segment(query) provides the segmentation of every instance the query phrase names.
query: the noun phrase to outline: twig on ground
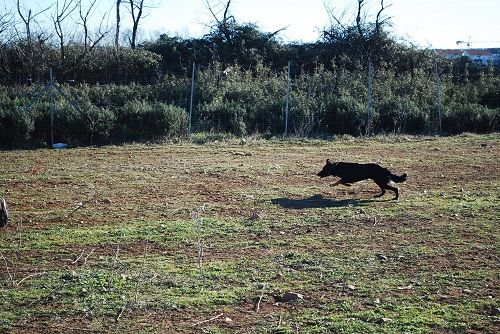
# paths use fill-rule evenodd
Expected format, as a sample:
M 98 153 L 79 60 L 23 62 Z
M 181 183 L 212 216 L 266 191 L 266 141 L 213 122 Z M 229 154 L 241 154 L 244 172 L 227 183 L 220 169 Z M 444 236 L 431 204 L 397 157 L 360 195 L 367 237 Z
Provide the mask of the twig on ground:
M 222 313 L 221 313 L 217 315 L 209 319 L 208 319 L 201 321 L 198 322 L 193 324 L 192 327 L 195 327 L 201 324 L 209 322 L 215 320 L 219 318 L 224 314 Z
M 7 260 L 4 255 L 0 252 L 0 256 L 3 260 L 5 265 L 6 271 L 9 277 L 9 279 L 12 285 L 14 285 L 14 280 L 12 274 L 10 272 Z
M 203 206 L 199 207 L 191 213 L 192 217 L 196 224 L 195 230 L 197 237 L 196 245 L 197 247 L 197 253 L 198 267 L 200 271 L 200 275 L 203 276 L 203 268 L 204 246 L 204 242 L 202 233 L 203 223 L 203 218 L 199 216 L 205 211 L 205 203 Z
M 263 298 L 265 291 L 266 286 L 265 282 L 262 286 L 262 290 L 258 300 L 255 306 L 255 310 L 257 313 L 260 309 L 260 305 Z
M 95 250 L 94 247 L 85 258 L 84 257 L 83 264 L 85 264 L 87 262 L 88 258 L 92 255 Z
M 33 277 L 47 274 L 47 272 L 41 272 L 39 273 L 34 273 L 29 275 L 25 277 L 19 281 L 17 282 L 16 287 L 19 287 L 21 283 L 28 279 Z
M 115 263 L 119 261 L 118 258 L 120 250 L 119 245 L 118 247 L 117 245 L 116 250 L 112 250 L 115 255 L 114 262 L 115 260 Z
M 136 282 L 135 289 L 135 294 L 134 305 L 137 305 L 138 303 L 139 292 L 140 280 L 140 276 L 139 276 Z
M 81 208 L 85 206 L 89 201 L 86 201 L 78 203 L 77 207 L 76 207 L 66 215 L 66 218 L 69 218 L 70 217 L 77 211 Z
M 125 310 L 128 304 L 128 302 L 124 304 L 121 309 L 115 320 L 117 322 L 118 322 Z
M 82 250 L 82 251 L 78 257 L 71 263 L 74 264 L 75 264 L 83 257 L 85 250 Z

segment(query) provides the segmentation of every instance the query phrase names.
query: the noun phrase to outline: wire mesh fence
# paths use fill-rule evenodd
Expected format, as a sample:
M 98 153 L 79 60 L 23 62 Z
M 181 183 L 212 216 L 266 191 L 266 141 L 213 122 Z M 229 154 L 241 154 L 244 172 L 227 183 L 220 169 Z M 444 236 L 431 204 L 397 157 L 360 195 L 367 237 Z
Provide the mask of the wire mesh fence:
M 373 71 L 371 92 L 367 84 L 368 73 L 364 70 L 327 70 L 322 65 L 311 71 L 302 71 L 291 65 L 280 70 L 272 70 L 261 63 L 252 68 L 243 68 L 237 65 L 223 66 L 217 62 L 206 66 L 194 66 L 184 76 L 151 74 L 131 81 L 127 78 L 137 75 L 131 72 L 121 81 L 109 82 L 98 77 L 88 78 L 83 73 L 79 80 L 67 79 L 77 75 L 54 73 L 55 81 L 61 88 L 53 93 L 35 96 L 43 86 L 34 84 L 0 86 L 0 147 L 16 147 L 26 142 L 43 143 L 67 142 L 74 145 L 88 145 L 183 136 L 195 132 L 223 132 L 243 136 L 257 133 L 267 136 L 296 136 L 300 137 L 342 135 L 362 136 L 367 134 L 394 133 L 420 134 L 474 132 L 490 132 L 499 130 L 498 99 L 485 97 L 481 104 L 451 97 L 468 93 L 472 86 L 477 90 L 486 82 L 459 86 L 436 68 L 411 75 L 398 75 L 392 71 L 384 70 Z M 367 107 L 369 99 L 372 103 L 370 111 Z

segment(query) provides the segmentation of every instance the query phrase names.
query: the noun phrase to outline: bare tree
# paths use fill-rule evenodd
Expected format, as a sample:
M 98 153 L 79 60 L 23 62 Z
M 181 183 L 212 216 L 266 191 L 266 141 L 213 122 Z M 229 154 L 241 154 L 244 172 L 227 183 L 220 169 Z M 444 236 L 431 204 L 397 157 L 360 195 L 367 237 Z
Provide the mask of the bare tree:
M 219 36 L 224 39 L 226 43 L 231 44 L 232 40 L 231 35 L 231 26 L 235 21 L 234 16 L 229 14 L 229 8 L 232 0 L 228 0 L 225 5 L 220 1 L 215 5 L 208 0 L 204 0 L 205 7 L 209 10 L 215 21 L 215 27 Z M 222 5 L 224 10 L 217 10 L 216 7 L 220 7 Z M 217 16 L 221 13 L 219 12 L 223 12 L 222 19 Z
M 367 57 L 370 57 L 374 50 L 373 49 L 376 45 L 380 38 L 382 31 L 382 27 L 386 25 L 390 19 L 390 17 L 382 17 L 384 9 L 385 10 L 392 5 L 384 6 L 384 0 L 380 0 L 380 8 L 376 15 L 375 22 L 370 25 L 367 21 L 367 15 L 364 9 L 365 3 L 366 5 L 366 0 L 357 0 L 358 6 L 356 17 L 356 26 L 359 34 L 363 42 L 361 46 L 363 50 Z
M 60 58 L 61 64 L 64 64 L 65 58 L 65 43 L 66 45 L 65 36 L 65 31 L 63 28 L 63 24 L 66 19 L 71 15 L 73 11 L 77 8 L 78 4 L 72 0 L 64 0 L 61 5 L 59 0 L 56 0 L 55 5 L 55 11 L 52 16 L 52 18 L 56 34 L 58 36 L 59 42 L 60 54 Z
M 325 3 L 325 7 L 330 18 L 330 23 L 332 26 L 329 31 L 323 33 L 329 38 L 344 38 L 350 34 L 352 28 L 356 29 L 358 36 L 356 46 L 367 61 L 368 77 L 368 82 L 367 111 L 368 117 L 365 130 L 366 135 L 370 137 L 371 131 L 371 115 L 372 93 L 373 61 L 374 54 L 376 54 L 376 50 L 381 44 L 384 26 L 388 25 L 390 17 L 384 17 L 383 13 L 390 5 L 385 6 L 384 0 L 380 0 L 380 8 L 377 13 L 373 22 L 369 22 L 368 14 L 365 8 L 367 0 L 357 0 L 357 7 L 354 24 L 348 21 L 346 25 L 344 22 L 347 15 L 347 9 L 337 16 L 333 9 L 329 8 Z
M 120 25 L 121 18 L 120 15 L 120 9 L 121 1 L 123 0 L 116 0 L 116 21 L 115 40 L 115 48 L 118 49 L 119 47 Z
M 24 58 L 27 65 L 28 70 L 29 74 L 28 81 L 32 79 L 34 72 L 34 59 L 35 55 L 33 43 L 33 33 L 32 29 L 34 24 L 37 24 L 36 17 L 49 10 L 52 6 L 42 9 L 34 13 L 31 8 L 27 9 L 22 8 L 20 1 L 21 0 L 17 0 L 16 4 L 17 12 L 23 23 L 25 29 L 26 37 L 26 48 L 24 51 L 21 47 L 19 50 L 21 58 Z M 49 37 L 45 37 L 45 33 L 42 31 L 35 36 L 38 41 L 43 42 Z
M 0 37 L 8 30 L 9 30 L 13 23 L 13 16 L 11 12 L 5 12 L 4 14 L 0 14 Z
M 21 7 L 20 0 L 17 0 L 17 11 L 20 17 L 24 24 L 26 32 L 26 39 L 28 47 L 28 49 L 32 50 L 32 33 L 31 28 L 34 21 L 36 17 L 50 9 L 53 6 L 50 6 L 35 13 L 33 13 L 32 9 L 27 9 L 25 13 L 23 13 L 23 11 Z
M 3 46 L 8 43 L 12 37 L 4 38 L 5 32 L 9 31 L 13 24 L 12 25 L 13 20 L 13 16 L 11 12 L 6 12 L 0 15 L 0 65 L 4 71 L 2 72 L 7 72 L 9 67 L 7 65 L 7 55 L 6 50 Z
M 137 33 L 139 25 L 140 20 L 143 16 L 143 10 L 148 7 L 144 5 L 145 1 L 146 0 L 128 0 L 129 5 L 130 5 L 129 9 L 133 23 L 132 28 L 131 37 L 129 37 L 130 46 L 133 50 L 136 46 L 137 42 Z
M 94 12 L 96 8 L 99 3 L 98 0 L 92 0 L 86 9 L 84 9 L 82 4 L 82 0 L 79 0 L 78 3 L 80 20 L 80 24 L 83 28 L 83 34 L 84 54 L 92 50 L 111 30 L 108 26 L 104 24 L 107 16 L 106 14 L 103 15 L 98 26 L 97 31 L 93 37 L 89 30 L 89 19 Z

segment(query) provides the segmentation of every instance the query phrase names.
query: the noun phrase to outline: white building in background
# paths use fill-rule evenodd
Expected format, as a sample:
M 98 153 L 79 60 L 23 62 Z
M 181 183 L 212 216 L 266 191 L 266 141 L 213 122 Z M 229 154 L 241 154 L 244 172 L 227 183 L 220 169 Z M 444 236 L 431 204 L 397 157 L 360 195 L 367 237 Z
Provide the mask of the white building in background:
M 448 59 L 453 60 L 462 57 L 463 53 L 463 51 L 455 49 L 438 49 L 440 50 L 436 50 L 436 53 L 441 56 Z
M 481 49 L 468 49 L 463 52 L 463 56 L 470 58 L 473 62 L 477 63 L 481 63 L 486 65 L 490 62 L 493 62 L 493 55 L 490 51 Z
M 453 60 L 462 57 L 466 57 L 475 63 L 478 63 L 486 65 L 491 62 L 496 65 L 498 65 L 500 61 L 500 54 L 492 54 L 491 51 L 483 49 L 471 49 L 463 50 L 451 49 L 446 50 L 437 50 L 437 53 L 445 58 Z

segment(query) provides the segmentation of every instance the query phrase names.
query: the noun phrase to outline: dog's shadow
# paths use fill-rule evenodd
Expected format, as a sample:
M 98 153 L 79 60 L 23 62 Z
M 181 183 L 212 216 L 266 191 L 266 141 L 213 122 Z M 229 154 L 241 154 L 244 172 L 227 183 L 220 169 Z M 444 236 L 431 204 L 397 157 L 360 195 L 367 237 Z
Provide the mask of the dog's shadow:
M 293 209 L 325 208 L 334 208 L 352 206 L 363 206 L 373 202 L 377 202 L 377 200 L 371 199 L 347 199 L 337 200 L 323 197 L 325 196 L 319 194 L 303 199 L 277 198 L 271 200 L 271 203 L 278 205 L 284 208 Z

